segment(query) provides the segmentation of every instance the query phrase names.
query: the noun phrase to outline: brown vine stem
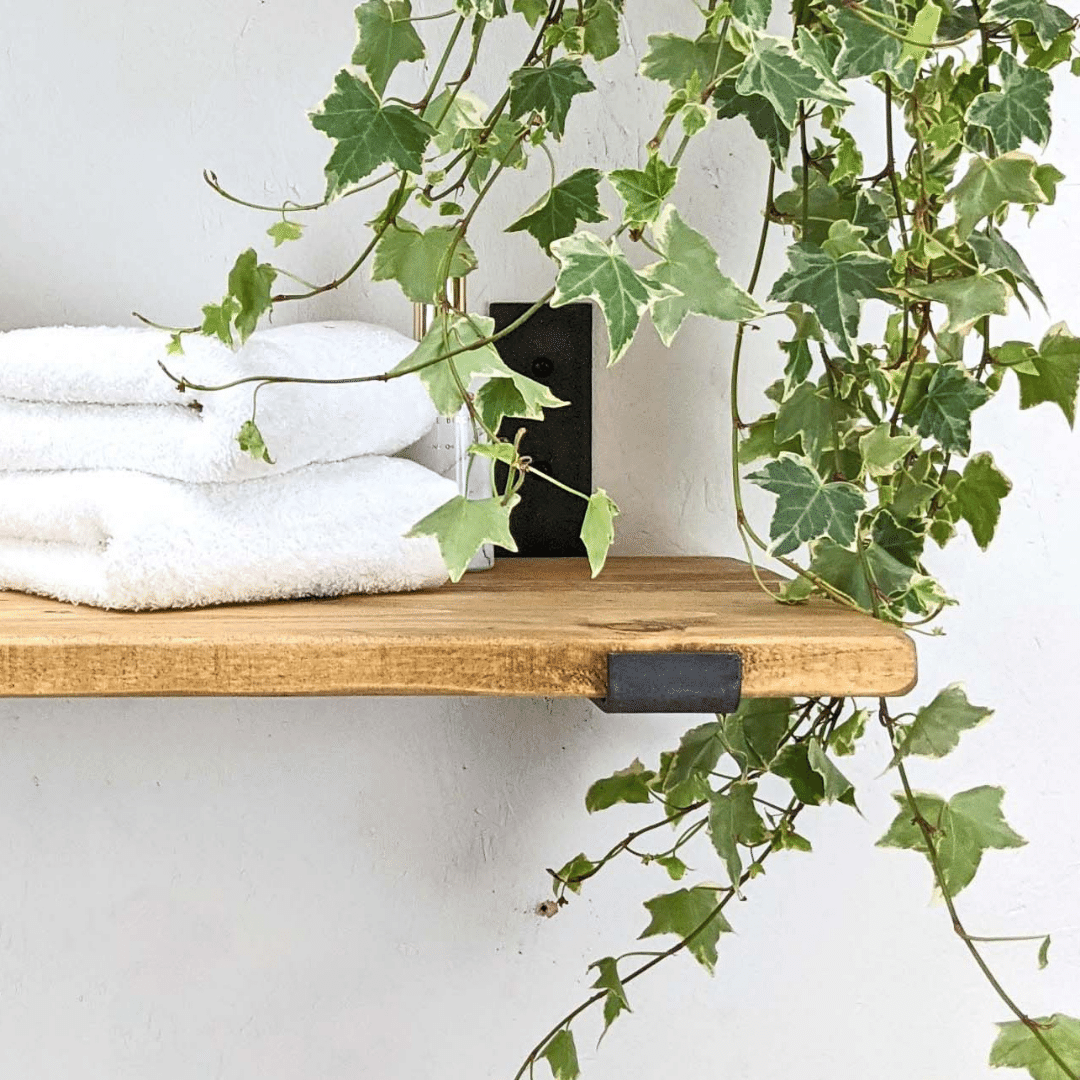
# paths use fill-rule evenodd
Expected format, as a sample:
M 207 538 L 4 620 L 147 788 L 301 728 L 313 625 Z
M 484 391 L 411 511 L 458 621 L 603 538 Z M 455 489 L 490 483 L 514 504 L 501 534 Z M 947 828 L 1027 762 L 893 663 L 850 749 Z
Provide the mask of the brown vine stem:
M 944 900 L 955 933 L 962 941 L 991 987 L 1003 1003 L 1030 1032 L 1068 1080 L 1080 1080 L 1080 1076 L 1059 1054 L 1046 1037 L 1040 1024 L 1025 1013 L 1003 987 L 982 955 L 976 944 L 979 939 L 968 934 L 961 920 L 943 874 L 935 835 L 936 830 L 926 819 L 920 809 L 903 762 L 899 761 L 896 766 L 913 820 L 923 836 L 928 857 L 937 886 Z M 895 722 L 889 712 L 884 698 L 879 700 L 879 719 L 890 735 L 891 742 L 895 745 Z
M 683 951 L 708 927 L 718 918 L 731 900 L 741 894 L 742 886 L 754 877 L 764 862 L 776 849 L 780 837 L 775 837 L 741 876 L 737 884 L 730 886 L 704 920 L 687 935 L 670 948 L 656 954 L 621 980 L 624 986 L 634 981 L 667 959 Z M 572 1010 L 550 1029 L 529 1053 L 512 1079 L 521 1080 L 531 1069 L 550 1040 L 580 1015 L 607 996 L 607 991 L 603 990 L 592 996 Z M 793 799 L 782 818 L 790 824 L 795 820 L 805 805 L 797 799 Z

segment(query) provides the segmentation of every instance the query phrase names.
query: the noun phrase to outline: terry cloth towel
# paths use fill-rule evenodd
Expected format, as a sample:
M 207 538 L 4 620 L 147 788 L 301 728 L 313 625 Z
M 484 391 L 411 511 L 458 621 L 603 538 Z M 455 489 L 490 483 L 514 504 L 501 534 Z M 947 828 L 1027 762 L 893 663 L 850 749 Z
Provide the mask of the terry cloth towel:
M 434 538 L 404 538 L 404 532 L 457 493 L 456 484 L 414 463 L 396 458 L 366 457 L 344 462 L 310 466 L 287 474 L 235 484 L 190 484 L 124 471 L 0 473 L 0 589 L 24 591 L 107 608 L 137 610 L 368 592 L 408 591 L 442 584 L 448 576 Z
M 45 328 L 0 332 L 0 470 L 124 469 L 193 482 L 235 481 L 363 455 L 392 455 L 416 441 L 432 427 L 438 414 L 417 375 L 381 382 L 333 386 L 273 384 L 259 391 L 257 422 L 275 466 L 251 458 L 236 442 L 242 424 L 251 417 L 254 383 L 215 393 L 179 392 L 157 364 L 163 360 L 173 374 L 204 385 L 219 385 L 245 376 L 263 374 L 334 378 L 379 374 L 394 367 L 416 347 L 415 342 L 387 328 L 359 322 L 332 322 L 293 325 L 257 332 L 238 353 L 203 335 L 184 338 L 185 356 L 166 356 L 167 337 L 157 330 L 125 328 Z

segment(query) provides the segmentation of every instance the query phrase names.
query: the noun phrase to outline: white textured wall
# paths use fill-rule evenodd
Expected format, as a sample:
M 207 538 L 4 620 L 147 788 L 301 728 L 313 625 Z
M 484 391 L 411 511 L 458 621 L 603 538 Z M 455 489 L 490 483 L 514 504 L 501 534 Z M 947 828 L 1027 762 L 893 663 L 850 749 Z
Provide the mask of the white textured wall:
M 596 852 L 640 818 L 613 812 L 588 821 L 581 800 L 589 781 L 673 744 L 684 725 L 675 717 L 606 717 L 582 701 L 354 700 L 0 702 L 0 1078 L 15 1080 L 424 1080 L 436 1076 L 509 1080 L 526 1048 L 586 989 L 585 963 L 627 949 L 645 922 L 638 901 L 669 887 L 662 872 L 617 868 L 552 921 L 534 915 L 551 867 L 583 848 Z M 269 222 L 218 200 L 198 180 L 203 165 L 254 197 L 318 196 L 328 144 L 304 120 L 352 49 L 350 0 L 191 0 L 183 5 L 0 0 L 0 326 L 126 321 L 133 306 L 166 321 L 187 321 L 219 293 L 228 264 Z M 883 741 L 877 736 L 854 766 L 865 820 L 842 808 L 807 815 L 815 856 L 780 859 L 734 912 L 715 981 L 681 958 L 632 989 L 633 1015 L 621 1019 L 598 1055 L 580 1038 L 587 1077 L 694 1075 L 821 1080 L 979 1077 L 1000 1007 L 962 954 L 917 857 L 872 847 L 892 815 Z M 1000 712 L 947 762 L 914 765 L 918 783 L 949 793 L 982 782 L 1004 783 L 1008 818 L 1032 843 L 1020 852 L 992 853 L 961 907 L 979 933 L 1055 933 L 1052 968 L 1036 972 L 1033 946 L 997 946 L 1000 970 L 1030 1009 L 1080 1012 L 1080 845 L 1075 761 L 1080 749 L 1075 704 L 1080 595 L 1074 570 L 1078 444 L 1048 405 L 1018 417 L 1011 384 L 975 425 L 1017 484 L 991 555 L 962 538 L 938 562 L 962 605 L 943 640 L 921 640 L 922 700 L 956 677 Z M 725 446 L 727 332 L 693 324 L 669 356 L 648 330 L 617 371 L 597 370 L 597 479 L 621 501 L 621 553 L 734 553 Z M 764 174 L 760 152 L 737 123 L 725 123 L 690 151 L 681 201 L 690 221 L 709 230 L 734 267 L 748 266 Z M 561 167 L 635 162 L 658 114 L 654 88 L 626 86 L 636 55 L 627 52 L 572 114 L 589 132 L 567 137 Z M 1078 322 L 1074 273 L 1080 259 L 1080 194 L 1066 182 L 1056 210 L 1041 216 L 1024 241 L 1055 316 Z M 478 236 L 484 267 L 473 299 L 530 299 L 547 285 L 549 272 L 527 237 Z M 350 262 L 368 206 L 349 199 L 285 256 L 300 273 L 324 277 Z M 409 311 L 390 286 L 363 285 L 306 310 L 305 316 L 364 313 L 409 328 Z M 630 4 L 638 50 L 647 33 L 687 24 L 688 3 Z M 540 191 L 546 166 L 538 161 L 526 176 L 510 175 L 492 204 L 507 222 Z M 1060 98 L 1052 158 L 1067 171 L 1080 152 L 1073 87 Z M 771 378 L 776 356 L 759 346 L 747 365 L 759 384 Z

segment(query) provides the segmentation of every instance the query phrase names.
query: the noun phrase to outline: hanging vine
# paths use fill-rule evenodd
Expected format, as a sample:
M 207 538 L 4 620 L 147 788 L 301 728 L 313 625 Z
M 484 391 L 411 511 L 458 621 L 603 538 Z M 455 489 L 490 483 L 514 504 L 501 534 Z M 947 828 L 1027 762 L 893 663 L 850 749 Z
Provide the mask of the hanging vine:
M 973 431 L 973 417 L 1010 377 L 1018 380 L 1021 409 L 1049 402 L 1073 425 L 1080 374 L 1080 342 L 1059 322 L 1038 343 L 996 339 L 993 321 L 1013 303 L 1039 308 L 1043 295 L 1004 227 L 1053 204 L 1062 172 L 1037 157 L 1051 135 L 1052 70 L 1079 72 L 1074 17 L 1045 0 L 794 0 L 789 33 L 769 0 L 707 0 L 696 38 L 664 32 L 650 36 L 640 75 L 668 86 L 668 99 L 642 168 L 584 168 L 560 179 L 555 155 L 579 98 L 596 91 L 586 69 L 619 51 L 624 0 L 458 0 L 445 12 L 414 14 L 409 0 L 365 0 L 357 10 L 358 44 L 311 123 L 334 142 L 323 200 L 268 205 L 239 198 L 207 172 L 210 187 L 234 203 L 274 215 L 268 233 L 276 248 L 303 238 L 306 214 L 381 185 L 390 193 L 355 261 L 325 284 L 313 284 L 247 250 L 237 259 L 221 301 L 207 305 L 198 326 L 171 328 L 166 369 L 180 390 L 219 391 L 173 372 L 187 335 L 201 333 L 241 345 L 272 307 L 333 291 L 369 265 L 374 280 L 396 280 L 407 299 L 436 307 L 432 329 L 395 370 L 345 383 L 418 374 L 444 416 L 468 408 L 477 432 L 474 456 L 507 465 L 505 483 L 489 500 L 452 499 L 412 530 L 436 537 L 454 581 L 485 541 L 512 546 L 512 514 L 524 482 L 563 483 L 531 465 L 527 427 L 504 436 L 504 419 L 534 421 L 562 403 L 544 386 L 505 367 L 494 344 L 542 306 L 591 299 L 605 317 L 612 365 L 624 357 L 646 315 L 668 346 L 691 315 L 736 323 L 730 371 L 732 478 L 736 522 L 751 562 L 768 555 L 791 571 L 788 581 L 758 575 L 779 603 L 801 604 L 815 594 L 922 633 L 953 600 L 924 562 L 928 544 L 944 547 L 964 527 L 983 550 L 990 544 L 1011 485 Z M 574 1023 L 595 1008 L 607 1029 L 630 1005 L 632 983 L 683 951 L 712 971 L 728 923 L 725 912 L 778 852 L 811 850 L 794 825 L 805 808 L 856 800 L 836 761 L 852 753 L 874 718 L 887 733 L 900 786 L 895 819 L 879 844 L 923 854 L 957 935 L 1008 1013 L 990 1052 L 991 1064 L 1026 1069 L 1035 1080 L 1080 1080 L 1080 1018 L 1029 1016 L 1002 986 L 985 955 L 990 943 L 1036 940 L 1045 967 L 1050 939 L 971 934 L 957 905 L 987 851 L 1023 845 L 1003 816 L 1001 787 L 980 786 L 945 797 L 917 792 L 908 773 L 912 757 L 942 757 L 989 714 L 954 683 L 912 713 L 841 699 L 751 701 L 692 730 L 651 769 L 638 762 L 590 787 L 585 803 L 590 813 L 626 803 L 655 806 L 658 816 L 594 859 L 580 853 L 551 876 L 560 907 L 617 858 L 658 865 L 677 884 L 690 872 L 680 853 L 698 835 L 711 840 L 728 885 L 686 884 L 648 900 L 644 937 L 674 937 L 670 947 L 597 959 L 591 993 L 551 1027 L 524 1058 L 514 1080 L 546 1062 L 556 1080 L 579 1076 Z M 468 234 L 494 185 L 540 152 L 551 172 L 547 192 L 505 229 L 529 233 L 553 262 L 553 286 L 515 325 L 496 334 L 492 319 L 452 309 L 446 285 L 479 265 Z M 723 140 L 725 119 L 747 122 L 770 160 L 755 259 L 748 273 L 721 267 L 713 243 L 675 207 L 683 157 L 691 140 Z M 747 422 L 738 405 L 745 328 L 774 313 L 789 319 L 766 414 Z M 505 51 L 487 47 L 501 20 L 530 28 L 529 44 L 492 107 L 466 89 L 476 70 L 501 66 Z M 603 489 L 577 493 L 587 504 L 582 536 L 595 575 L 602 571 L 619 509 Z M 870 175 L 851 122 L 854 83 L 876 90 L 884 162 Z M 424 95 L 411 102 L 386 92 L 399 66 L 429 59 L 424 34 L 441 39 Z M 777 497 L 767 531 L 752 523 L 743 504 L 744 480 Z M 787 234 L 786 268 L 766 291 L 761 282 L 770 235 Z M 268 455 L 254 411 L 239 438 L 255 456 Z M 621 221 L 606 223 L 599 192 L 606 181 L 620 197 Z M 252 389 L 308 378 L 251 377 Z M 275 292 L 284 278 L 300 290 Z

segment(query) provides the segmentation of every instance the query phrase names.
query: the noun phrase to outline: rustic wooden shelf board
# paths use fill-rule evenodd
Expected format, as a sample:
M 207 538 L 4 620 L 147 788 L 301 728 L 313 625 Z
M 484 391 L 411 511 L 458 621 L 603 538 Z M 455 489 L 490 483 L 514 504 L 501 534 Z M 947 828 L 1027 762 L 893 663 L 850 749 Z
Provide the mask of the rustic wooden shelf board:
M 915 683 L 916 661 L 913 642 L 898 630 L 823 600 L 796 607 L 779 606 L 762 593 L 745 564 L 728 558 L 612 558 L 599 580 L 590 580 L 585 560 L 501 560 L 492 571 L 469 574 L 459 585 L 418 593 L 220 607 L 204 610 L 126 614 L 64 604 L 15 593 L 0 593 L 0 696 L 245 695 L 483 695 L 604 697 L 607 689 L 607 656 L 611 652 L 732 651 L 743 657 L 743 696 L 904 694 Z

